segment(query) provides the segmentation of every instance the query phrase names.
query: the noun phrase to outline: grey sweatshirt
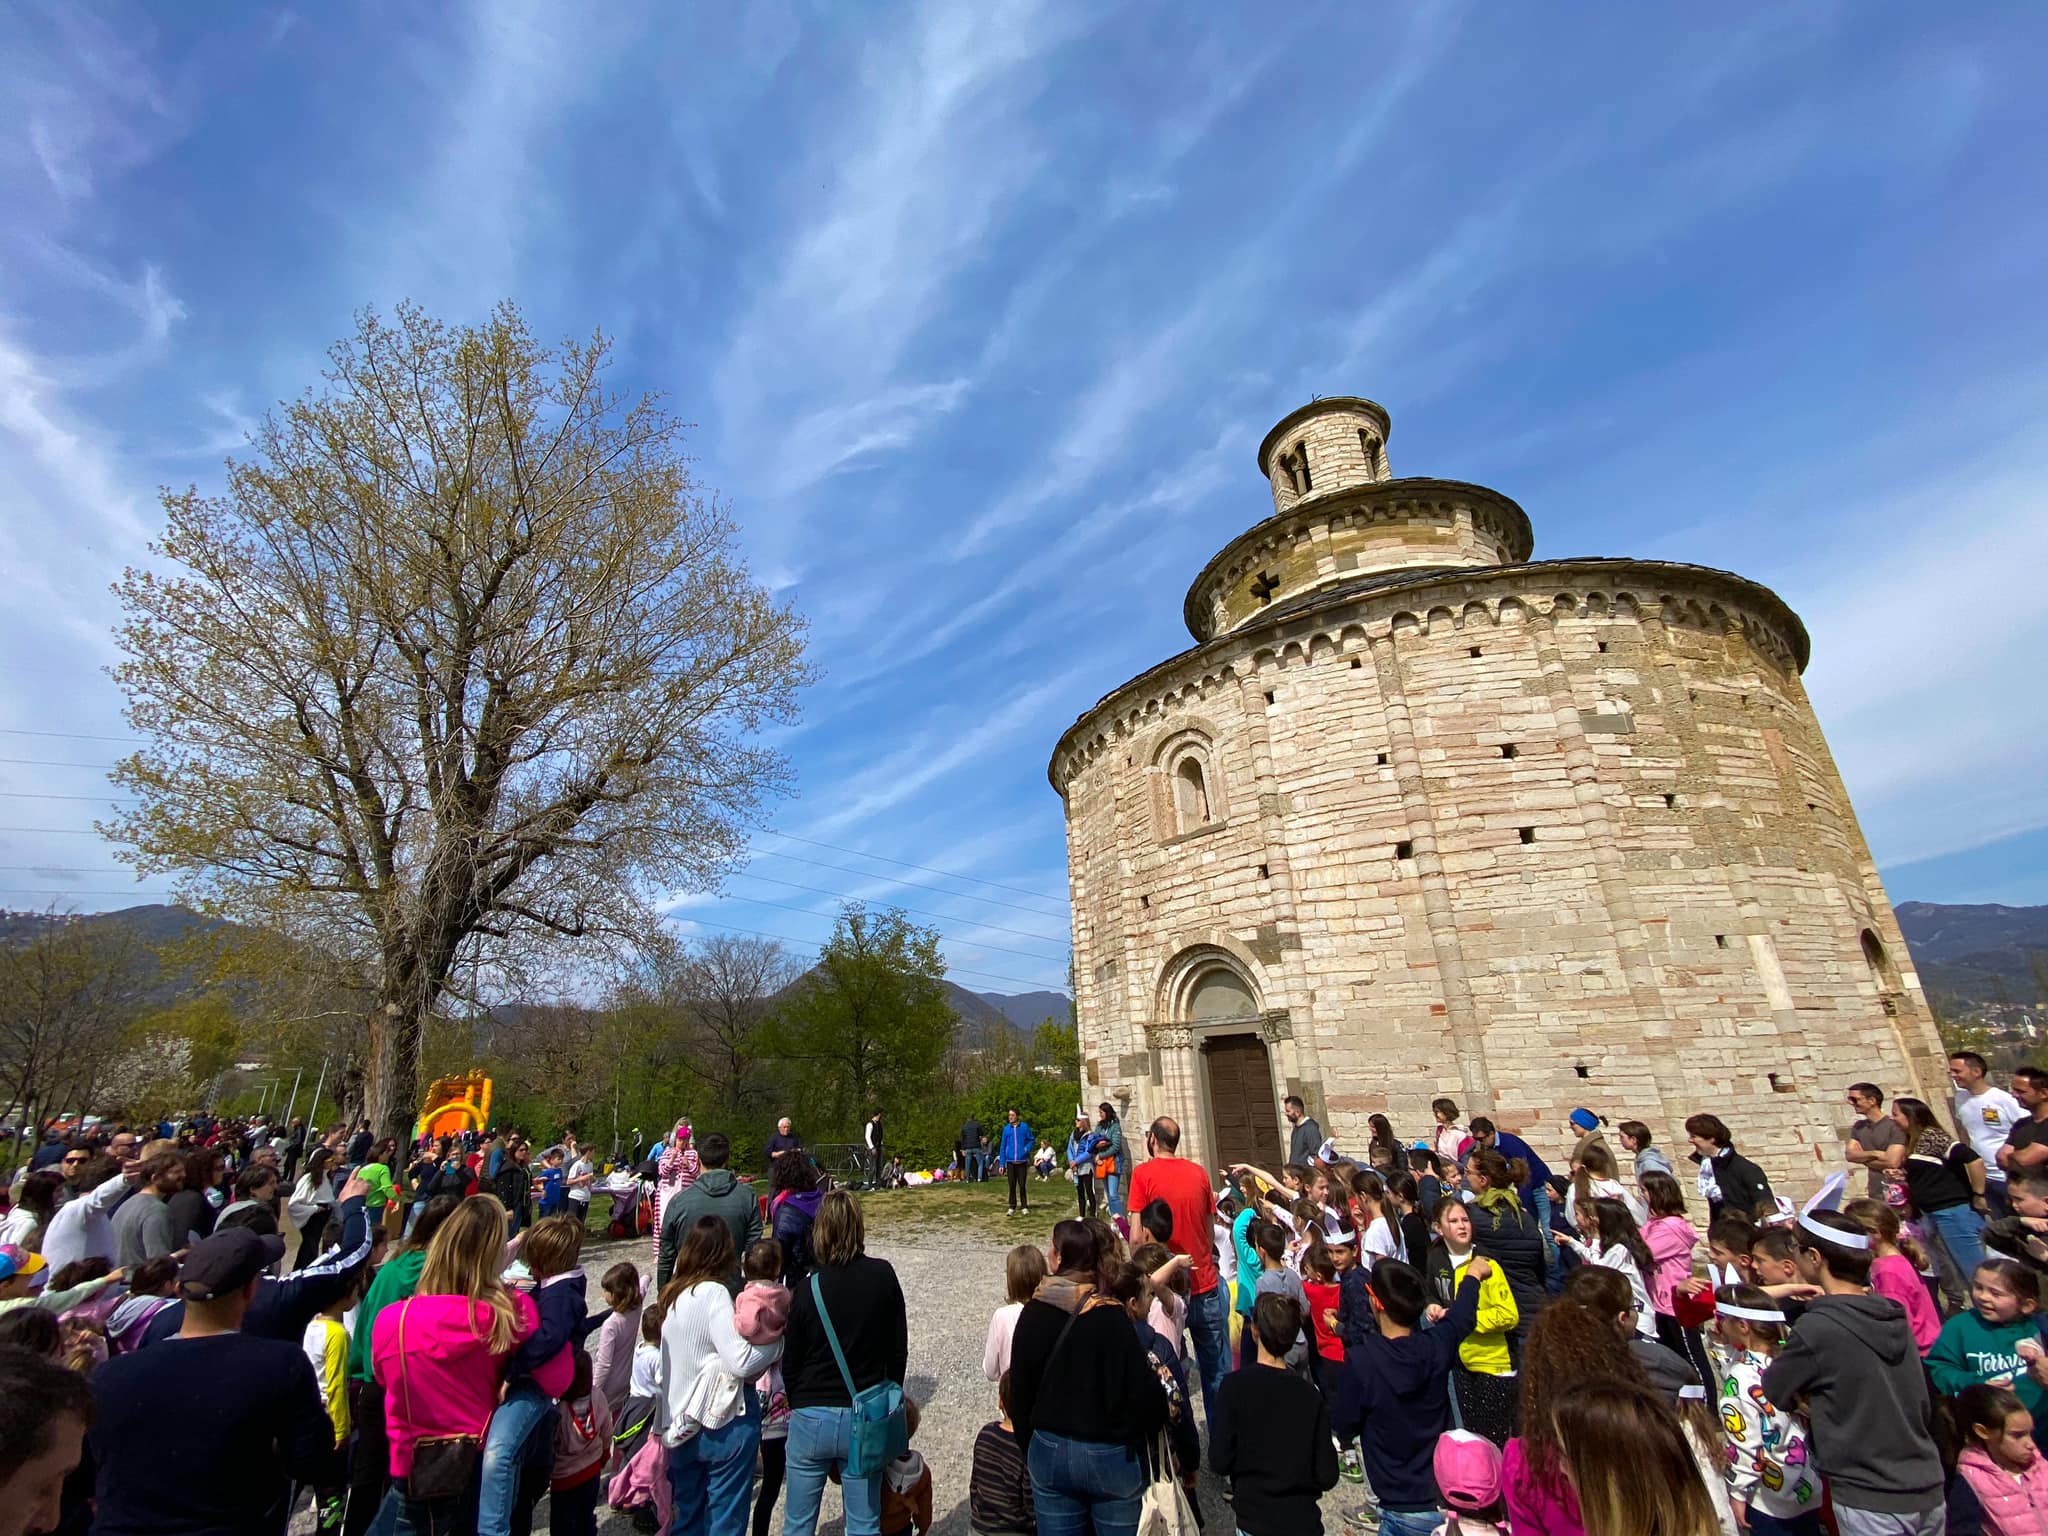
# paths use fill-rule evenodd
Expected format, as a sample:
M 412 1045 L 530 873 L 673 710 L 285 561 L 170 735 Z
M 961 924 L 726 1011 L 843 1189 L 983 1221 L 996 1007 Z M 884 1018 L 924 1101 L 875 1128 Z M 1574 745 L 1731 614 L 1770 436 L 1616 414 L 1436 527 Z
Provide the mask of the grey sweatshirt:
M 1888 1513 L 1917 1513 L 1940 1507 L 1944 1498 L 1944 1482 L 1925 1375 L 1903 1307 L 1889 1298 L 1867 1293 L 1821 1297 L 1809 1303 L 1779 1357 L 1764 1372 L 1762 1386 L 1770 1402 L 1784 1407 L 1806 1407 L 1816 1465 L 1830 1483 L 1836 1503 L 1854 1509 Z

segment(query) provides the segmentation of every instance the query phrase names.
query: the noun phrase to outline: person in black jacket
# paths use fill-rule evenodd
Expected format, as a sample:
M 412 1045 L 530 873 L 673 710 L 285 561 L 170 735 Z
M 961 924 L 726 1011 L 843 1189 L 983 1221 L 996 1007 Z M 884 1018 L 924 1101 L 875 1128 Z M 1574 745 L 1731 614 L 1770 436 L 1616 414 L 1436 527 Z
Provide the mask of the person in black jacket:
M 530 1225 L 531 1152 L 529 1144 L 522 1141 L 508 1149 L 493 1180 L 493 1190 L 509 1214 L 508 1232 L 513 1236 Z
M 304 1267 L 279 1280 L 266 1273 L 259 1282 L 239 1325 L 245 1335 L 300 1343 L 309 1324 L 337 1298 L 352 1290 L 356 1274 L 369 1260 L 374 1236 L 364 1210 L 368 1185 L 353 1176 L 341 1189 L 336 1217 L 340 1225 L 339 1241 Z M 251 1202 L 223 1213 L 215 1232 L 245 1227 L 265 1238 L 277 1235 L 276 1215 L 261 1203 Z M 152 1316 L 141 1344 L 148 1346 L 177 1335 L 183 1323 L 184 1302 L 175 1301 Z
M 1319 1496 L 1337 1484 L 1339 1473 L 1327 1403 L 1321 1391 L 1287 1365 L 1285 1358 L 1304 1323 L 1301 1310 L 1291 1297 L 1270 1293 L 1260 1296 L 1248 1321 L 1257 1341 L 1257 1364 L 1226 1376 L 1212 1441 L 1211 1469 L 1232 1480 L 1235 1526 L 1247 1536 L 1322 1536 Z
M 849 1474 L 847 1464 L 853 1396 L 887 1380 L 902 1385 L 907 1371 L 907 1317 L 903 1294 L 893 1267 L 864 1253 L 864 1223 L 857 1198 L 839 1189 L 822 1196 L 810 1234 L 815 1271 L 793 1291 L 781 1365 L 791 1414 L 787 1438 L 784 1536 L 813 1536 L 828 1472 L 840 1474 L 848 1531 L 879 1529 L 883 1472 L 864 1477 Z M 847 1363 L 843 1376 L 827 1333 L 827 1318 Z
M 1466 1184 L 1475 1197 L 1470 1206 L 1475 1250 L 1500 1268 L 1515 1299 L 1519 1320 L 1509 1336 L 1511 1349 L 1517 1353 L 1530 1325 L 1549 1299 L 1546 1283 L 1548 1248 L 1535 1217 L 1522 1203 L 1517 1191 L 1527 1172 L 1519 1160 L 1511 1163 L 1496 1150 L 1479 1147 L 1468 1156 L 1465 1172 Z
M 1710 1199 L 1710 1220 L 1729 1208 L 1754 1219 L 1762 1212 L 1775 1214 L 1775 1198 L 1767 1177 L 1759 1166 L 1735 1152 L 1729 1128 L 1716 1115 L 1701 1113 L 1689 1117 L 1685 1123 L 1686 1132 L 1696 1150 L 1691 1160 L 1710 1169 L 1719 1197 Z
M 1099 1533 L 1134 1530 L 1147 1477 L 1147 1448 L 1167 1418 L 1167 1402 L 1128 1314 L 1098 1285 L 1102 1258 L 1095 1229 L 1079 1220 L 1063 1220 L 1053 1228 L 1052 1271 L 1018 1316 L 1011 1352 L 1012 1419 L 1031 1472 L 1034 1506 L 1043 1532 L 1083 1531 L 1091 1523 Z

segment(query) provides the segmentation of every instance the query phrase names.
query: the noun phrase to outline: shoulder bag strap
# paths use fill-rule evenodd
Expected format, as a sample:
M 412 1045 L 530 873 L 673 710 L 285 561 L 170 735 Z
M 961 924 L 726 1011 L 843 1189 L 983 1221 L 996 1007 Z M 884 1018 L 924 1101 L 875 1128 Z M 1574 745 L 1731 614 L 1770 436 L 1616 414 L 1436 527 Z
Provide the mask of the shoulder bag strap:
M 409 1366 L 407 1360 L 404 1341 L 404 1324 L 410 1303 L 409 1299 L 398 1303 L 397 1343 L 398 1347 L 397 1367 L 400 1378 L 408 1430 L 417 1431 L 417 1422 L 414 1418 L 410 1399 Z
M 814 1270 L 810 1277 L 810 1286 L 816 1307 L 851 1403 L 852 1399 L 858 1394 L 847 1360 L 822 1295 L 821 1274 Z

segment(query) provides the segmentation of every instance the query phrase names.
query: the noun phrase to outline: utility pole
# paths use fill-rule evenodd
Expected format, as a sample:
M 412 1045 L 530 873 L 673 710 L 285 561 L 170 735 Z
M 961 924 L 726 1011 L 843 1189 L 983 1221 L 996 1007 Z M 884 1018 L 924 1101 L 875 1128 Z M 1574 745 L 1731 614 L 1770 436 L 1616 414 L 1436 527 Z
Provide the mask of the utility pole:
M 317 1108 L 328 1067 L 329 1057 L 323 1056 L 322 1065 L 308 1117 L 309 1123 L 317 1118 Z
M 290 1098 L 285 1115 L 285 1124 L 288 1129 L 293 1108 L 295 1108 L 296 1096 L 299 1089 L 303 1071 L 303 1066 L 295 1067 L 294 1081 Z

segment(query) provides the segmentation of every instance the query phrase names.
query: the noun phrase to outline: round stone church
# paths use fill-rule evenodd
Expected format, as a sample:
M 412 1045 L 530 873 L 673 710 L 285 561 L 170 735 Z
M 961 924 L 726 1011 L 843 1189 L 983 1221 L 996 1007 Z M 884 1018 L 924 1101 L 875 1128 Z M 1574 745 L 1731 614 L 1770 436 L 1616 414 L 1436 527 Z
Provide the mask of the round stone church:
M 1718 1112 L 1746 1151 L 1797 1190 L 1841 1166 L 1845 1084 L 1865 1078 L 1939 1102 L 1943 1051 L 1905 945 L 1800 678 L 1810 647 L 1800 618 L 1768 588 L 1715 568 L 1622 558 L 1534 561 L 1530 518 L 1506 495 L 1462 481 L 1391 477 L 1388 413 L 1372 400 L 1338 396 L 1303 405 L 1272 428 L 1257 451 L 1274 510 L 1219 551 L 1193 580 L 1183 608 L 1195 645 L 1123 685 L 1082 715 L 1056 745 L 1048 775 L 1065 802 L 1083 1086 L 1139 1124 L 1173 1114 L 1195 1159 L 1277 1164 L 1284 1144 L 1280 1096 L 1298 1093 L 1341 1147 L 1362 1154 L 1371 1112 L 1415 1135 L 1440 1094 L 1560 1152 L 1573 1106 L 1642 1120 L 1677 1154 L 1689 1112 Z

